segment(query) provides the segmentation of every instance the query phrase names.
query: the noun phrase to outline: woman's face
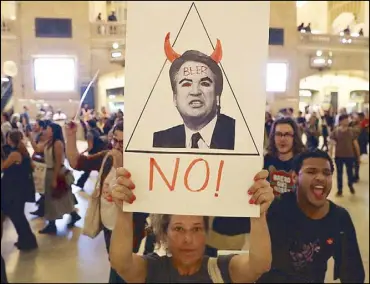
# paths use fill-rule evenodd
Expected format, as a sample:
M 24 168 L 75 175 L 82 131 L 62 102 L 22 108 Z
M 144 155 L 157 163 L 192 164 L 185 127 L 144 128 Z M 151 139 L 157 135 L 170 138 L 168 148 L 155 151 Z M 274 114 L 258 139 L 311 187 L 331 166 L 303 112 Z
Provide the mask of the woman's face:
M 199 261 L 203 257 L 205 249 L 206 241 L 206 230 L 203 216 L 194 216 L 172 215 L 168 228 L 167 233 L 167 242 L 168 248 L 172 255 L 175 260 L 183 265 L 189 266 L 193 265 Z
M 53 134 L 53 133 L 52 129 L 49 125 L 44 132 L 46 138 L 48 139 L 52 138 Z

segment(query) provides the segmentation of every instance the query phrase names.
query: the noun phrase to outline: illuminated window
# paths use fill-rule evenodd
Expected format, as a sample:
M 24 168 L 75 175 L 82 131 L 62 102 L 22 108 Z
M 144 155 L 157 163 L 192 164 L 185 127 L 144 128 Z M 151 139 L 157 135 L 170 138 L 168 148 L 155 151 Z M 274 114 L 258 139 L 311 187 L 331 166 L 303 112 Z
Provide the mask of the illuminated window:
M 268 63 L 267 66 L 267 84 L 266 88 L 267 92 L 285 92 L 286 90 L 288 67 L 286 63 Z
M 34 59 L 34 74 L 35 90 L 44 92 L 48 91 L 53 92 L 62 92 L 75 91 L 76 88 L 75 83 L 76 70 L 74 58 L 58 57 L 54 58 L 38 58 Z

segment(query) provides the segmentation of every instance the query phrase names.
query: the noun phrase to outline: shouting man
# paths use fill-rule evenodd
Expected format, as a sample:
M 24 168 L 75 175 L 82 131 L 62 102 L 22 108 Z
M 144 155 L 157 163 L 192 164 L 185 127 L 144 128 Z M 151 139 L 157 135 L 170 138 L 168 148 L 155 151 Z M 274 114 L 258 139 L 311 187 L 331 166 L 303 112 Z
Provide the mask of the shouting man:
M 153 147 L 168 148 L 189 148 L 212 149 L 221 149 L 234 150 L 235 138 L 235 119 L 220 113 L 220 98 L 223 88 L 223 75 L 221 69 L 218 64 L 222 57 L 222 48 L 219 39 L 214 51 L 211 56 L 206 55 L 198 51 L 192 50 L 187 51 L 181 56 L 174 51 L 171 46 L 169 40 L 169 34 L 167 34 L 165 41 L 165 51 L 167 58 L 172 64 L 170 68 L 169 73 L 173 95 L 174 104 L 185 123 L 162 131 L 155 132 L 153 138 Z

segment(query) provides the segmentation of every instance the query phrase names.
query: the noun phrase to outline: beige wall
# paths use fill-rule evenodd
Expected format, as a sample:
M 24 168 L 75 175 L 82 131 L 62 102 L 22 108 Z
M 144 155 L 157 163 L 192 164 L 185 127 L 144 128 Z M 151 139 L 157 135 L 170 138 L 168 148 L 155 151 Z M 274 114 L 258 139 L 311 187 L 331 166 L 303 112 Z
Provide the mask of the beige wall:
M 105 106 L 108 110 L 108 106 L 106 90 L 108 89 L 112 89 L 122 87 L 126 86 L 125 85 L 124 72 L 124 68 L 122 68 L 116 72 L 112 72 L 99 77 L 99 80 L 97 84 L 96 103 L 96 110 L 100 110 L 102 106 Z
M 369 90 L 369 82 L 363 78 L 345 75 L 336 75 L 334 71 L 333 73 L 323 75 L 319 74 L 301 80 L 300 85 L 301 89 L 308 89 L 317 90 L 318 92 L 314 99 L 314 103 L 315 103 L 320 105 L 324 100 L 325 95 L 331 92 L 338 92 L 338 107 L 348 107 L 348 104 L 351 102 L 350 97 L 350 92 L 356 90 Z
M 1 1 L 1 18 L 8 19 L 15 19 L 16 17 L 16 1 Z
M 284 28 L 284 46 L 269 46 L 269 62 L 284 62 L 288 64 L 287 90 L 283 93 L 267 93 L 267 99 L 270 111 L 274 114 L 282 107 L 291 107 L 298 110 L 299 96 L 299 84 L 297 60 L 298 60 L 298 55 L 296 47 L 298 41 L 296 27 L 297 20 L 296 5 L 295 1 L 270 1 L 270 27 L 279 28 Z
M 16 36 L 15 39 L 2 39 L 1 58 L 2 63 L 7 60 L 13 60 L 18 64 L 19 73 L 14 81 L 15 110 L 20 111 L 22 107 L 29 99 L 38 100 L 44 100 L 52 105 L 56 108 L 61 108 L 68 114 L 69 112 L 74 113 L 76 106 L 72 107 L 68 100 L 76 101 L 80 99 L 80 88 L 81 84 L 87 84 L 95 73 L 97 69 L 100 69 L 100 74 L 108 73 L 123 68 L 119 64 L 110 62 L 110 51 L 112 44 L 115 40 L 108 41 L 103 39 L 92 39 L 90 31 L 91 27 L 89 19 L 90 15 L 90 3 L 87 1 L 32 1 L 28 2 L 24 1 L 20 1 L 17 5 L 17 19 L 15 28 L 13 31 Z M 77 70 L 76 87 L 75 91 L 59 93 L 42 93 L 34 91 L 33 58 L 44 55 L 60 56 L 61 55 L 75 57 Z M 73 37 L 70 39 L 46 38 L 35 38 L 35 17 L 72 18 L 72 33 Z

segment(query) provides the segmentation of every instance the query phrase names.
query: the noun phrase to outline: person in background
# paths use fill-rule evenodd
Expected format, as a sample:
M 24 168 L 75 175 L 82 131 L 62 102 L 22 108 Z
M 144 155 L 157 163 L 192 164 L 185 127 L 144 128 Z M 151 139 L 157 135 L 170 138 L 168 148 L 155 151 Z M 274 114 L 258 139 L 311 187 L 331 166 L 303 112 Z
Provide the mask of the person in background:
M 67 118 L 66 114 L 61 111 L 61 109 L 58 109 L 56 113 L 53 116 L 53 120 L 56 121 L 62 121 L 67 119 Z
M 329 149 L 328 141 L 329 133 L 329 128 L 327 124 L 327 121 L 324 116 L 322 116 L 321 131 L 323 139 L 323 144 L 321 148 L 321 150 L 324 150 L 325 147 L 325 151 L 328 151 Z
M 265 130 L 268 137 L 270 134 L 271 128 L 273 124 L 274 121 L 272 117 L 271 113 L 267 112 L 265 112 Z
M 37 120 L 34 126 L 34 129 L 32 133 L 26 132 L 27 136 L 31 135 L 31 139 L 33 139 L 38 147 L 43 144 L 47 142 L 47 138 L 45 134 L 45 132 L 47 128 L 52 122 L 49 120 Z M 35 216 L 42 217 L 44 216 L 45 208 L 45 202 L 44 204 L 45 199 L 44 194 L 40 194 L 40 198 L 36 201 L 36 205 L 38 205 L 38 209 L 32 212 L 30 212 L 30 214 Z M 32 156 L 32 160 L 43 163 L 45 162 L 44 157 L 44 153 L 42 152 L 37 152 L 35 150 Z
M 304 23 L 302 22 L 297 28 L 297 29 L 300 33 L 304 27 Z
M 30 156 L 25 146 L 22 141 L 23 139 L 22 133 L 18 130 L 13 130 L 7 133 L 7 141 L 12 150 L 6 159 L 1 161 L 1 170 L 3 174 L 1 181 L 1 209 L 2 213 L 9 217 L 13 224 L 18 234 L 18 240 L 14 245 L 20 250 L 30 250 L 35 249 L 38 247 L 35 235 L 33 233 L 24 211 L 26 202 L 35 202 L 35 187 L 32 172 L 32 166 Z
M 96 154 L 106 149 L 107 145 L 105 143 L 100 137 L 103 133 L 101 131 L 97 126 L 96 120 L 91 119 L 87 123 L 87 139 L 88 147 L 83 153 L 87 152 L 90 155 Z M 76 186 L 81 188 L 83 190 L 84 186 L 90 175 L 91 171 L 84 171 L 76 183 Z
M 124 114 L 122 110 L 120 108 L 117 112 L 117 115 L 115 121 L 115 125 L 118 121 L 123 120 Z
M 349 36 L 351 35 L 350 28 L 348 25 L 343 31 L 344 35 Z
M 297 122 L 298 128 L 299 126 L 299 128 L 301 138 L 304 132 L 304 130 L 306 126 L 306 121 L 305 116 L 304 116 L 302 111 L 299 111 L 298 114 L 298 116 L 296 120 Z
M 97 22 L 102 21 L 102 17 L 101 13 L 98 13 L 98 15 L 96 19 Z
M 366 155 L 367 153 L 367 146 L 369 142 L 369 118 L 368 113 L 367 111 L 367 115 L 365 111 L 365 113 L 359 113 L 359 117 L 361 129 L 359 137 L 360 154 L 362 155 Z
M 329 111 L 324 111 L 324 118 L 326 121 L 326 125 L 327 125 L 329 129 L 329 133 L 333 131 L 334 129 L 335 119 L 335 115 L 334 117 L 331 110 L 327 110 Z
M 361 28 L 358 33 L 360 37 L 361 36 L 364 36 L 363 28 Z
M 324 283 L 327 269 L 327 263 L 330 258 L 334 257 L 334 280 L 340 279 L 341 283 L 364 283 L 365 274 L 354 226 L 350 216 L 346 209 L 337 205 L 328 199 L 332 187 L 334 167 L 332 160 L 326 152 L 319 150 L 305 152 L 297 156 L 294 162 L 294 180 L 297 188 L 295 192 L 286 193 L 279 199 L 274 200 L 267 214 L 267 221 L 271 239 L 272 249 L 272 269 L 259 279 L 257 283 Z
M 351 118 L 351 120 L 349 124 L 349 128 L 352 129 L 353 133 L 356 138 L 358 144 L 360 145 L 359 139 L 361 131 L 361 126 L 359 118 L 359 115 L 356 113 L 352 113 Z M 354 149 L 355 156 L 354 163 L 353 179 L 353 183 L 357 183 L 360 179 L 359 175 L 360 169 L 360 164 L 361 156 L 357 156 L 361 154 L 360 149 L 358 152 Z
M 269 177 L 268 179 L 277 197 L 286 192 L 294 191 L 294 184 L 292 175 L 293 173 L 293 158 L 297 155 L 305 151 L 305 147 L 301 139 L 299 129 L 295 121 L 291 118 L 285 117 L 287 118 L 281 118 L 275 121 L 272 127 L 269 139 L 268 151 L 264 158 L 264 164 L 263 168 L 269 171 Z
M 52 106 L 50 105 L 48 105 L 47 108 L 44 119 L 47 120 L 52 120 L 54 115 L 54 110 Z
M 79 153 L 77 148 L 76 137 L 77 128 L 72 124 L 66 125 L 65 129 L 67 141 L 66 146 L 66 151 L 68 160 L 72 168 L 81 171 L 91 171 L 95 170 L 100 172 L 99 182 L 95 185 L 95 190 L 101 191 L 101 205 L 99 214 L 101 215 L 96 217 L 101 219 L 103 226 L 104 237 L 107 251 L 109 253 L 112 231 L 115 225 L 115 221 L 117 213 L 117 209 L 112 199 L 111 190 L 111 183 L 113 182 L 115 175 L 115 169 L 122 165 L 123 161 L 123 121 L 121 121 L 113 127 L 112 150 L 105 150 L 95 154 L 87 156 L 85 156 Z M 145 225 L 148 214 L 142 213 L 134 213 L 134 222 L 135 226 L 133 240 L 133 252 L 137 252 L 139 249 L 141 241 L 145 235 Z M 110 268 L 109 283 L 125 283 L 114 269 Z
M 24 112 L 22 113 L 20 119 L 21 117 L 21 123 L 23 128 L 22 128 L 24 132 L 25 134 L 25 132 L 30 130 L 31 129 L 29 113 L 28 112 L 29 110 L 27 106 L 23 106 Z
M 337 185 L 338 187 L 337 196 L 343 196 L 343 170 L 344 164 L 346 167 L 348 181 L 348 185 L 351 193 L 354 194 L 355 192 L 353 185 L 354 180 L 353 175 L 354 161 L 356 157 L 360 157 L 360 153 L 357 138 L 353 131 L 349 126 L 349 116 L 346 114 L 342 114 L 339 119 L 340 125 L 331 133 L 330 137 L 331 143 L 329 149 L 331 157 L 333 154 L 333 148 L 335 145 L 335 162 L 337 170 Z
M 339 126 L 339 118 L 342 114 L 343 115 L 347 114 L 347 112 L 346 108 L 340 108 L 338 113 L 335 117 L 335 120 L 334 127 Z
M 320 132 L 318 128 L 317 117 L 313 114 L 310 118 L 308 122 L 306 127 L 305 132 L 307 139 L 306 145 L 307 149 L 312 150 L 316 149 L 319 145 L 319 142 Z
M 4 112 L 3 111 L 1 118 L 1 130 L 4 141 L 8 135 L 6 134 L 12 130 L 12 126 L 10 120 L 10 115 L 8 113 Z M 6 140 L 5 143 L 6 145 Z
M 38 232 L 41 234 L 56 234 L 57 230 L 55 220 L 63 218 L 63 214 L 71 214 L 71 220 L 67 226 L 69 227 L 73 227 L 77 221 L 82 218 L 74 210 L 75 201 L 73 197 L 72 191 L 69 185 L 64 185 L 69 188 L 63 188 L 63 193 L 59 187 L 58 180 L 62 177 L 61 173 L 64 168 L 65 152 L 64 147 L 64 139 L 62 129 L 59 124 L 51 123 L 47 128 L 45 132 L 46 139 L 47 139 L 45 143 L 36 145 L 34 140 L 30 138 L 31 145 L 36 152 L 43 152 L 46 165 L 47 165 L 47 170 L 45 180 L 45 211 L 44 218 L 49 221 L 46 227 Z
M 304 28 L 305 32 L 307 33 L 311 33 L 311 23 L 307 23 L 309 24 L 305 27 Z
M 111 22 L 116 22 L 117 20 L 117 18 L 115 14 L 115 11 L 112 11 L 110 15 L 108 17 L 108 21 Z

